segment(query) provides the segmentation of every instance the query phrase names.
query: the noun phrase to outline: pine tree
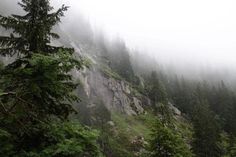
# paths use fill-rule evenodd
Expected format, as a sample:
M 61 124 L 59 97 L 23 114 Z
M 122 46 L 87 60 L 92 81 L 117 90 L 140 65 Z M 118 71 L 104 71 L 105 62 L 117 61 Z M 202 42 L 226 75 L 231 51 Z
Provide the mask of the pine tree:
M 108 59 L 110 60 L 109 64 L 110 68 L 114 70 L 116 72 L 126 80 L 130 82 L 132 82 L 134 78 L 134 73 L 133 68 L 131 64 L 129 52 L 124 42 L 119 39 L 117 39 L 113 44 L 112 42 L 112 46 L 108 48 L 108 51 L 113 52 L 108 55 Z
M 191 112 L 192 108 L 192 100 L 193 92 L 191 88 L 191 84 L 188 82 L 183 78 L 182 78 L 180 82 L 177 77 L 176 77 L 174 81 L 174 87 L 172 97 L 173 100 L 176 105 L 183 113 L 188 114 Z
M 70 113 L 75 112 L 71 104 L 80 99 L 73 93 L 77 86 L 73 81 L 71 73 L 72 69 L 81 69 L 84 64 L 84 60 L 80 59 L 75 59 L 74 50 L 70 48 L 58 47 L 50 45 L 51 39 L 60 37 L 57 34 L 52 32 L 52 28 L 61 21 L 60 19 L 68 8 L 64 5 L 54 13 L 52 8 L 47 0 L 23 0 L 19 4 L 27 14 L 23 15 L 13 15 L 8 17 L 0 16 L 0 25 L 10 32 L 10 36 L 0 36 L 0 55 L 5 56 L 12 57 L 13 61 L 3 67 L 0 71 L 0 138 L 5 139 L 6 144 L 0 141 L 0 151 L 7 150 L 8 156 L 39 156 L 44 155 L 35 155 L 45 152 L 44 148 L 48 147 L 49 155 L 44 156 L 76 156 L 76 152 L 82 152 L 87 149 L 92 153 L 98 154 L 98 149 L 92 151 L 89 146 L 95 146 L 95 137 L 92 133 L 84 136 L 81 134 L 88 134 L 85 130 L 79 135 L 75 135 L 79 132 L 73 127 L 77 127 L 72 124 L 68 127 L 63 124 L 67 120 Z M 78 142 L 81 137 L 88 143 L 82 147 Z M 72 131 L 67 137 L 62 133 L 65 128 L 65 132 Z M 72 149 L 69 153 L 66 149 L 66 147 Z M 53 121 L 59 121 L 55 126 Z M 54 154 L 55 149 L 59 155 Z M 36 154 L 32 154 L 32 149 Z M 85 153 L 89 156 L 89 151 Z M 54 130 L 50 129 L 57 128 Z
M 157 120 L 157 122 L 154 127 L 152 135 L 152 140 L 150 141 L 151 147 L 150 146 L 151 155 L 149 156 L 154 157 L 192 157 L 193 155 L 190 149 L 178 133 L 174 132 L 169 128 L 167 127 Z
M 151 74 L 150 78 L 149 78 L 147 86 L 148 86 L 147 88 L 149 96 L 155 104 L 159 102 L 165 104 L 167 104 L 168 100 L 167 99 L 167 95 L 166 90 L 164 85 L 158 77 L 158 76 L 157 72 L 153 71 Z
M 221 141 L 220 136 L 220 127 L 213 113 L 209 108 L 209 106 L 206 100 L 200 100 L 199 99 L 198 104 L 195 105 L 193 113 L 193 120 L 192 118 L 194 129 L 194 134 L 193 149 L 195 154 L 200 157 L 220 157 L 222 153 L 220 146 Z
M 231 134 L 236 134 L 235 126 L 236 128 L 235 119 L 235 108 L 236 110 L 234 99 L 234 95 L 229 88 L 225 85 L 223 81 L 221 81 L 221 83 L 218 88 L 216 92 L 216 94 L 213 101 L 212 102 L 212 107 L 217 114 L 219 115 L 222 120 L 222 125 L 225 131 L 226 131 Z
M 230 144 L 229 153 L 228 151 L 229 157 L 235 157 L 236 155 L 236 138 L 234 137 L 232 137 Z
M 27 14 L 23 15 L 13 15 L 8 17 L 0 16 L 0 26 L 11 32 L 10 36 L 0 36 L 0 55 L 5 56 L 14 56 L 16 59 L 11 63 L 5 66 L 3 70 L 0 71 L 1 80 L 5 80 L 2 85 L 1 104 L 2 109 L 8 117 L 11 112 L 19 112 L 19 116 L 12 119 L 20 119 L 28 121 L 37 120 L 44 120 L 48 118 L 52 115 L 62 118 L 66 118 L 73 110 L 70 104 L 74 101 L 79 99 L 71 92 L 77 87 L 72 81 L 72 76 L 68 73 L 74 68 L 80 69 L 82 66 L 82 62 L 73 58 L 73 49 L 51 46 L 50 43 L 51 39 L 60 37 L 55 33 L 51 32 L 53 26 L 60 22 L 60 19 L 68 8 L 63 5 L 60 9 L 55 12 L 52 12 L 53 8 L 49 4 L 49 0 L 23 0 L 19 4 Z
M 20 15 L 13 15 L 8 17 L 0 16 L 0 26 L 11 32 L 10 36 L 0 36 L 0 44 L 1 48 L 0 50 L 0 54 L 6 56 L 6 55 L 11 56 L 16 55 L 21 56 L 28 57 L 34 53 L 46 53 L 44 54 L 52 53 L 56 53 L 60 47 L 51 46 L 50 43 L 51 39 L 60 38 L 57 34 L 52 32 L 52 28 L 59 22 L 61 17 L 64 16 L 64 12 L 69 8 L 63 5 L 62 7 L 55 12 L 52 12 L 53 8 L 49 4 L 49 0 L 22 0 L 22 2 L 18 4 L 22 7 L 26 14 L 22 16 Z

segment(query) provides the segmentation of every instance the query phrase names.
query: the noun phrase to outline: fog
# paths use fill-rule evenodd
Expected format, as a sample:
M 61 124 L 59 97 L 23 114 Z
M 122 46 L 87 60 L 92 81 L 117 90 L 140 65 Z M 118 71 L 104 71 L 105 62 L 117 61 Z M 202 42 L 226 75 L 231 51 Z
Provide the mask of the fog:
M 232 0 L 200 0 L 196 1 L 188 0 L 168 0 L 164 1 L 158 0 L 99 0 L 67 0 L 72 10 L 79 10 L 89 19 L 92 24 L 102 28 L 109 36 L 113 37 L 117 35 L 124 39 L 129 47 L 144 50 L 145 53 L 149 53 L 157 58 L 163 59 L 168 62 L 185 61 L 192 63 L 200 64 L 208 63 L 217 66 L 225 66 L 229 67 L 236 66 L 236 9 L 235 11 L 236 1 Z
M 137 0 L 64 0 L 63 2 L 71 6 L 71 16 L 82 13 L 85 19 L 88 19 L 95 30 L 103 30 L 106 35 L 110 38 L 115 38 L 118 36 L 124 40 L 129 48 L 134 49 L 132 56 L 138 56 L 134 52 L 139 51 L 141 57 L 140 61 L 142 61 L 142 57 L 147 56 L 152 59 L 155 58 L 159 64 L 163 64 L 168 68 L 174 69 L 184 75 L 188 74 L 193 77 L 197 77 L 201 73 L 219 73 L 227 77 L 235 77 L 236 69 L 236 1 L 232 0 L 200 0 L 196 1 L 188 0 Z M 77 25 L 71 18 L 72 24 Z
M 193 77 L 199 69 L 203 70 L 205 74 L 207 71 L 216 71 L 228 76 L 235 77 L 236 67 L 236 0 L 200 0 L 196 1 L 190 0 L 137 0 L 80 0 L 52 0 L 53 4 L 56 8 L 63 4 L 71 6 L 63 21 L 61 27 L 71 35 L 79 31 L 83 31 L 79 25 L 81 16 L 91 24 L 91 29 L 98 33 L 102 31 L 108 39 L 113 39 L 118 37 L 124 39 L 127 47 L 133 50 L 131 56 L 138 56 L 135 52 L 139 52 L 139 57 L 146 56 L 158 61 L 156 62 L 167 67 L 171 67 L 184 73 L 190 73 Z M 0 9 L 0 13 L 7 13 L 19 11 L 16 7 L 16 0 L 1 0 Z M 74 28 L 72 31 L 67 28 Z

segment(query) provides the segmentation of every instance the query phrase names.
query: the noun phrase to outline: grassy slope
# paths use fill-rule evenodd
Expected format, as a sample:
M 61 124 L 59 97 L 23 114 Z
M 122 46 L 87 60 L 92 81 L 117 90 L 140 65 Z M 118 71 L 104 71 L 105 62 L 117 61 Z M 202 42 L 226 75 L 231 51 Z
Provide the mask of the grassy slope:
M 145 151 L 141 151 L 148 147 L 148 144 L 146 141 L 150 140 L 150 135 L 152 131 L 152 125 L 155 121 L 156 117 L 150 112 L 147 112 L 146 114 L 135 116 L 129 116 L 121 114 L 113 113 L 112 114 L 112 120 L 115 124 L 114 129 L 113 127 L 112 131 L 109 136 L 110 140 L 110 143 L 109 143 L 111 151 L 117 155 L 114 157 L 122 157 L 124 156 L 129 157 L 138 156 L 142 156 L 139 151 L 143 152 L 143 156 L 145 156 Z M 188 144 L 191 141 L 192 137 L 191 125 L 188 122 L 188 121 L 181 117 L 180 117 L 175 120 L 176 131 L 181 133 L 181 134 Z M 139 143 L 133 143 L 137 137 L 143 137 L 143 140 Z

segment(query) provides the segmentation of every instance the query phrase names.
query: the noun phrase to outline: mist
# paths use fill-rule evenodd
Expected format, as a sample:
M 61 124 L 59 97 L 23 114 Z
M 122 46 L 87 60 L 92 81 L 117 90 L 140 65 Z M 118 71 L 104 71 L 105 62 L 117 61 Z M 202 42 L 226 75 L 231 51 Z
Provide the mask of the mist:
M 168 71 L 170 71 L 193 78 L 198 78 L 203 75 L 223 76 L 235 81 L 236 67 L 236 2 L 233 0 L 201 0 L 197 1 L 181 0 L 178 1 L 172 0 L 163 1 L 159 0 L 141 0 L 137 1 L 133 0 L 64 0 L 51 0 L 56 9 L 63 3 L 71 7 L 59 27 L 64 31 L 76 42 L 80 37 L 86 42 L 90 42 L 101 35 L 108 41 L 116 40 L 118 38 L 123 40 L 129 50 L 133 65 L 136 66 L 137 64 L 144 65 L 153 69 L 159 66 L 161 66 Z M 0 5 L 0 13 L 4 15 L 17 12 L 21 14 L 20 7 L 15 3 L 20 0 L 1 0 Z
M 236 47 L 234 43 L 236 42 L 236 23 L 235 19 L 236 13 L 235 9 L 236 2 L 232 0 L 221 1 L 217 0 L 216 1 L 210 0 L 205 1 L 201 0 L 196 2 L 185 0 L 176 1 L 170 0 L 164 2 L 162 1 L 150 0 L 146 1 L 142 0 L 138 1 L 128 0 L 121 0 L 117 1 L 113 0 L 103 0 L 99 1 L 89 0 L 70 0 L 71 9 L 77 8 L 89 19 L 92 24 L 102 28 L 110 37 L 119 36 L 124 39 L 130 48 L 137 48 L 142 50 L 167 61 L 180 60 L 201 63 L 209 62 L 218 66 L 228 66 L 235 65 L 236 54 L 235 53 Z

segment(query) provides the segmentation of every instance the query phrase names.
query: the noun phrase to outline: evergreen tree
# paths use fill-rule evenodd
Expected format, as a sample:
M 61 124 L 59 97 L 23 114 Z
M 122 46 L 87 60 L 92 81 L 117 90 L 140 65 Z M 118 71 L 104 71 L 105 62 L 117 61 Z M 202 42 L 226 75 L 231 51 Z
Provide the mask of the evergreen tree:
M 224 129 L 226 131 L 231 134 L 236 134 L 235 130 L 236 126 L 235 121 L 235 113 L 236 109 L 234 99 L 234 95 L 227 87 L 222 80 L 221 83 L 215 93 L 217 93 L 216 94 L 213 101 L 212 102 L 212 107 L 215 112 L 220 116 L 222 122 L 222 126 Z
M 76 87 L 72 80 L 72 76 L 68 72 L 74 68 L 80 69 L 82 66 L 82 62 L 73 58 L 73 49 L 71 49 L 60 47 L 56 47 L 49 45 L 52 38 L 58 38 L 57 34 L 51 32 L 52 27 L 60 21 L 60 19 L 64 14 L 68 7 L 63 6 L 55 12 L 53 12 L 48 0 L 23 0 L 19 4 L 27 14 L 22 16 L 18 15 L 13 15 L 9 17 L 0 16 L 0 26 L 12 32 L 10 36 L 0 36 L 0 54 L 4 56 L 13 56 L 17 58 L 14 61 L 3 68 L 0 73 L 1 79 L 3 81 L 1 86 L 3 91 L 1 95 L 1 106 L 3 112 L 7 117 L 11 115 L 10 112 L 15 112 L 20 113 L 14 116 L 13 121 L 20 121 L 32 122 L 44 120 L 48 119 L 52 115 L 62 118 L 66 118 L 73 109 L 70 104 L 74 101 L 79 99 L 71 93 Z
M 234 136 L 236 136 L 236 97 L 234 94 L 233 101 L 233 102 L 229 108 L 227 115 L 226 131 L 228 131 L 228 133 Z
M 4 141 L 0 141 L 0 152 L 4 151 L 8 152 L 9 156 L 56 156 L 66 157 L 81 156 L 78 151 L 82 152 L 86 149 L 91 151 L 86 153 L 86 156 L 99 156 L 92 153 L 97 152 L 97 148 L 91 146 L 94 141 L 95 136 L 88 133 L 88 135 L 75 135 L 79 133 L 75 128 L 74 123 L 69 127 L 63 124 L 68 117 L 70 113 L 76 112 L 70 104 L 80 99 L 73 93 L 77 86 L 73 81 L 71 70 L 76 69 L 81 69 L 85 62 L 80 59 L 76 59 L 71 48 L 58 47 L 50 45 L 51 39 L 60 37 L 57 34 L 52 32 L 52 28 L 59 22 L 64 13 L 69 8 L 64 5 L 54 13 L 52 8 L 47 0 L 23 0 L 19 4 L 27 14 L 23 15 L 13 15 L 8 17 L 0 16 L 0 26 L 11 32 L 9 36 L 0 36 L 0 56 L 11 56 L 15 60 L 2 68 L 0 72 L 0 139 L 8 139 Z M 43 155 L 39 152 L 46 153 L 44 148 L 52 152 L 48 155 Z M 84 145 L 80 145 L 81 138 L 89 143 Z M 53 122 L 59 120 L 60 122 L 54 125 Z M 70 152 L 65 151 L 67 148 L 71 150 Z M 46 138 L 49 143 L 44 143 Z M 82 133 L 87 134 L 86 129 Z M 38 155 L 31 153 L 36 151 Z M 11 148 L 12 153 L 9 153 Z
M 220 157 L 222 153 L 222 151 L 220 147 L 220 127 L 212 111 L 210 111 L 207 101 L 201 100 L 199 100 L 198 104 L 195 105 L 193 113 L 193 120 L 192 118 L 194 129 L 194 134 L 193 149 L 195 154 L 200 157 Z
M 0 16 L 0 26 L 8 30 L 13 32 L 8 36 L 0 36 L 0 44 L 1 48 L 0 50 L 0 54 L 6 56 L 4 55 L 12 56 L 14 55 L 28 57 L 34 53 L 42 53 L 47 54 L 52 53 L 56 53 L 60 47 L 51 46 L 50 43 L 51 39 L 60 38 L 57 34 L 52 32 L 52 28 L 59 22 L 61 17 L 64 16 L 64 12 L 69 8 L 63 5 L 60 9 L 59 8 L 56 12 L 52 12 L 53 8 L 49 4 L 49 0 L 22 0 L 22 2 L 18 3 L 24 10 L 27 13 L 23 16 L 19 15 L 13 15 L 8 17 Z
M 229 153 L 229 157 L 235 157 L 236 155 L 236 138 L 234 137 L 232 137 L 230 144 L 229 151 L 228 155 Z
M 52 27 L 57 23 L 64 14 L 63 12 L 68 8 L 64 6 L 54 13 L 49 13 L 53 8 L 49 6 L 49 0 L 23 0 L 19 5 L 25 10 L 26 15 L 22 16 L 18 15 L 13 15 L 9 17 L 0 16 L 0 25 L 9 31 L 13 30 L 10 36 L 0 36 L 0 45 L 1 47 L 0 54 L 4 56 L 12 56 L 16 57 L 13 63 L 8 64 L 0 73 L 2 86 L 1 101 L 1 110 L 5 118 L 6 117 L 12 117 L 10 122 L 8 121 L 2 126 L 7 127 L 14 123 L 19 124 L 18 128 L 23 132 L 26 132 L 25 125 L 48 119 L 52 114 L 61 118 L 66 118 L 72 110 L 71 104 L 67 103 L 78 99 L 70 93 L 75 89 L 76 85 L 72 81 L 72 76 L 68 72 L 75 67 L 81 68 L 82 63 L 72 58 L 72 49 L 66 49 L 58 47 L 54 47 L 49 45 L 51 37 L 58 37 L 56 34 L 51 32 Z
M 176 105 L 183 113 L 188 114 L 191 112 L 193 103 L 192 101 L 193 99 L 193 94 L 192 85 L 183 78 L 182 78 L 180 82 L 176 76 L 174 83 L 174 88 L 172 94 L 172 99 Z
M 150 78 L 148 79 L 147 88 L 148 94 L 150 98 L 151 98 L 154 103 L 155 104 L 159 102 L 165 104 L 167 104 L 168 103 L 166 90 L 164 85 L 158 77 L 158 76 L 157 72 L 154 72 L 154 70 L 151 74 Z
M 130 82 L 132 82 L 134 78 L 134 72 L 130 61 L 130 57 L 128 49 L 123 41 L 119 39 L 116 40 L 116 41 L 112 43 L 110 47 L 107 50 L 111 53 L 108 55 L 108 59 L 111 61 L 107 64 L 109 64 L 110 68 L 114 70 L 116 72 L 126 80 Z
M 175 132 L 168 128 L 164 125 L 158 121 L 157 122 L 155 125 L 152 135 L 152 140 L 150 141 L 151 147 L 150 148 L 151 153 L 151 157 L 189 157 L 193 156 L 193 155 L 190 150 L 190 149 L 178 133 Z

